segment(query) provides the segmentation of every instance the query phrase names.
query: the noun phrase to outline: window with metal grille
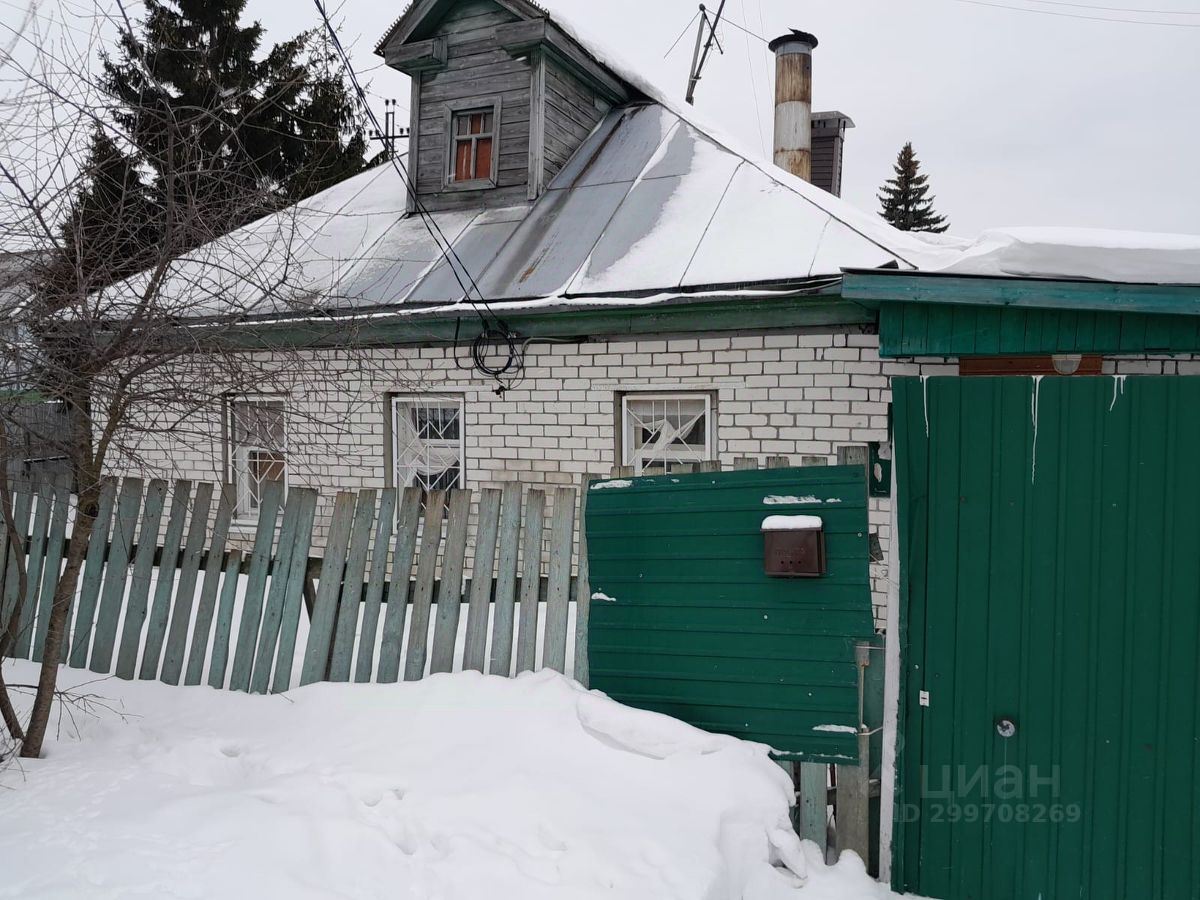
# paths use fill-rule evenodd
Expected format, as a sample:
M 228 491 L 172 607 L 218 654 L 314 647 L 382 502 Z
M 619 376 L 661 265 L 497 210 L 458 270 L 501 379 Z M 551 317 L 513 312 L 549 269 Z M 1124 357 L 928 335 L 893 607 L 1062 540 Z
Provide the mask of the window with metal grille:
M 493 179 L 496 116 L 494 107 L 453 113 L 451 122 L 452 137 L 449 175 L 451 182 L 466 182 Z
M 463 400 L 455 398 L 395 397 L 393 401 L 393 426 L 397 485 L 403 487 L 419 487 L 426 491 L 455 489 L 465 485 L 465 437 L 463 423 Z
M 638 474 L 651 474 L 664 471 L 674 464 L 706 462 L 715 458 L 715 444 L 713 432 L 712 397 L 707 394 L 631 395 L 622 396 L 622 441 L 624 465 L 633 467 Z
M 247 397 L 230 400 L 229 408 L 230 461 L 237 500 L 237 517 L 242 520 L 253 519 L 258 513 L 264 488 L 267 482 L 276 481 L 287 484 L 287 468 L 286 406 L 281 398 Z

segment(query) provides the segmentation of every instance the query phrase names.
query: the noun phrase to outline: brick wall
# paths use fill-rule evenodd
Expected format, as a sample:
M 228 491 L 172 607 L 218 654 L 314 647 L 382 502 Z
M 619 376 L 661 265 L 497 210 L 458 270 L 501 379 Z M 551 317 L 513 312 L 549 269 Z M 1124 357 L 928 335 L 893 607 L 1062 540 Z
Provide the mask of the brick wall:
M 940 360 L 880 361 L 877 336 L 854 333 L 764 333 L 711 337 L 654 337 L 581 343 L 536 343 L 528 347 L 524 380 L 501 397 L 487 381 L 458 366 L 448 348 L 401 348 L 312 355 L 287 392 L 290 485 L 317 487 L 324 495 L 317 528 L 324 529 L 335 489 L 381 488 L 391 484 L 389 398 L 396 394 L 444 393 L 465 399 L 466 485 L 474 489 L 514 479 L 533 485 L 573 484 L 584 474 L 606 475 L 617 462 L 619 395 L 649 390 L 704 391 L 715 397 L 717 452 L 727 467 L 740 457 L 790 457 L 795 465 L 815 456 L 835 465 L 839 446 L 888 441 L 889 376 L 957 374 L 957 365 Z M 191 418 L 188 430 L 142 442 L 136 447 L 137 468 L 147 475 L 214 480 L 223 478 L 225 453 L 221 413 L 215 409 Z M 890 545 L 890 500 L 871 500 L 870 527 L 878 532 L 886 562 L 871 566 L 876 621 L 884 622 Z

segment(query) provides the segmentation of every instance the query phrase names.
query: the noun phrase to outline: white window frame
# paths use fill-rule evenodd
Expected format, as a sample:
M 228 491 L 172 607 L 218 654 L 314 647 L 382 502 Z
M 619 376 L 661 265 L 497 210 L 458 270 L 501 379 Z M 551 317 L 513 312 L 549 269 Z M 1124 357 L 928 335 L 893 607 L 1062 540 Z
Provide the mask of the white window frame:
M 419 481 L 415 467 L 402 465 L 402 459 L 405 448 L 401 446 L 402 433 L 401 422 L 407 419 L 407 415 L 412 408 L 422 406 L 433 408 L 453 408 L 458 414 L 459 433 L 457 441 L 433 442 L 445 445 L 445 449 L 456 449 L 458 454 L 459 471 L 456 489 L 463 489 L 466 485 L 467 456 L 466 449 L 466 410 L 465 397 L 450 395 L 425 395 L 398 394 L 390 396 L 390 406 L 392 441 L 392 472 L 397 488 L 418 487 L 428 491 L 427 486 Z
M 280 395 L 231 395 L 226 398 L 226 451 L 228 456 L 230 479 L 235 488 L 235 507 L 233 519 L 234 523 L 243 525 L 258 522 L 259 506 L 247 507 L 250 496 L 246 492 L 247 478 L 240 472 L 239 447 L 236 441 L 236 411 L 238 404 L 277 404 L 282 407 L 283 421 L 283 484 L 285 497 L 288 489 L 291 469 L 290 458 L 287 397 Z M 270 452 L 270 448 L 257 448 Z
M 667 468 L 673 464 L 702 463 L 716 459 L 716 430 L 714 397 L 709 391 L 680 391 L 679 392 L 653 393 L 630 392 L 621 395 L 620 412 L 621 417 L 620 430 L 622 438 L 622 458 L 624 466 L 633 467 L 636 474 L 641 475 L 646 471 L 647 463 L 657 462 L 657 458 L 648 458 L 645 453 L 639 452 L 633 434 L 634 424 L 630 409 L 630 402 L 685 402 L 703 401 L 706 426 L 705 433 L 705 446 L 703 450 L 681 453 L 676 451 L 663 458 Z

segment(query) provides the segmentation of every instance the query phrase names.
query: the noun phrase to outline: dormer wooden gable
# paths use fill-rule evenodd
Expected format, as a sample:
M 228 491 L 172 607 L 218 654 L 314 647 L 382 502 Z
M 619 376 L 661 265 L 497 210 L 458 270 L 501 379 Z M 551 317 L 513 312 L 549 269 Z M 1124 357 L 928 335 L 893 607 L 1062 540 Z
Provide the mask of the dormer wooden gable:
M 525 0 L 416 0 L 375 49 L 389 65 L 412 76 L 409 165 L 421 205 L 430 210 L 506 206 L 536 199 L 612 107 L 638 97 L 637 92 L 588 54 L 539 7 Z

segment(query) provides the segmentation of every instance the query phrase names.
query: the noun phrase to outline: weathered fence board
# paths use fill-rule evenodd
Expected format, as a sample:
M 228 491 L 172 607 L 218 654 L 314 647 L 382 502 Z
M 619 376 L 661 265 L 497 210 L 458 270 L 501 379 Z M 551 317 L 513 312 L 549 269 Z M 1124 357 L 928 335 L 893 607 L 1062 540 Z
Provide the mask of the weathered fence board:
M 354 678 L 356 683 L 370 682 L 372 676 L 375 651 L 384 590 L 387 576 L 388 552 L 396 517 L 397 492 L 395 488 L 387 488 L 381 492 L 376 530 L 372 545 L 371 569 L 363 603 L 361 632 Z
M 537 634 L 540 606 L 540 568 L 545 526 L 546 493 L 539 490 L 532 490 L 528 492 L 525 519 L 525 537 L 520 598 L 520 610 L 516 654 L 517 673 L 531 671 L 536 667 Z
M 516 586 L 519 556 L 522 509 L 522 488 L 517 482 L 509 482 L 502 488 L 501 515 L 499 530 L 499 553 L 496 572 L 495 593 L 495 608 L 493 612 L 491 657 L 488 670 L 490 674 L 507 677 L 511 672 L 515 615 Z
M 566 646 L 569 621 L 570 590 L 576 506 L 576 491 L 570 487 L 562 487 L 555 490 L 552 519 L 545 637 L 543 650 L 544 666 L 562 673 L 566 672 Z
M 590 686 L 590 676 L 587 645 L 590 620 L 591 594 L 587 541 L 585 524 L 589 490 L 589 476 L 583 476 L 580 480 L 578 521 L 580 524 L 578 542 L 578 567 L 574 659 L 574 678 L 585 687 Z
M 268 577 L 275 535 L 277 514 L 283 497 L 283 485 L 279 482 L 268 482 L 262 492 L 256 536 L 251 554 L 250 569 L 242 602 L 242 612 L 230 678 L 230 689 L 248 691 L 255 652 L 258 639 L 264 594 Z
M 463 669 L 483 672 L 485 668 L 487 633 L 502 494 L 497 489 L 486 489 L 481 494 L 474 552 L 474 557 L 463 658 Z
M 139 478 L 126 478 L 119 491 L 110 547 L 104 573 L 95 625 L 90 664 L 91 671 L 105 674 L 110 673 L 119 619 L 124 602 L 128 576 L 127 570 L 141 505 L 144 485 Z
M 58 580 L 62 566 L 71 498 L 66 485 L 60 483 L 54 489 L 54 509 L 51 520 L 46 556 L 43 568 L 44 574 L 38 607 L 37 620 L 31 657 L 34 662 L 41 662 Z
M 424 676 L 427 652 L 428 634 L 439 551 L 442 539 L 442 527 L 445 510 L 445 492 L 433 491 L 428 494 L 426 502 L 426 511 L 417 568 L 416 586 L 413 598 L 408 647 L 404 670 L 405 681 L 419 680 Z
M 211 687 L 220 689 L 225 687 L 232 627 L 235 611 L 239 574 L 242 562 L 242 552 L 234 549 L 229 555 L 226 565 L 214 630 L 208 682 Z
M 192 686 L 201 684 L 214 615 L 216 611 L 217 595 L 229 531 L 236 502 L 236 493 L 233 485 L 225 484 L 222 488 L 204 570 L 204 576 L 184 681 L 185 685 Z
M 42 483 L 36 488 L 36 507 L 29 541 L 26 589 L 11 652 L 17 658 L 29 658 L 31 651 L 39 591 L 42 580 L 51 505 L 53 501 L 53 489 L 49 483 Z
M 350 680 L 356 634 L 358 629 L 364 579 L 373 523 L 375 519 L 377 493 L 373 490 L 364 490 L 359 493 L 337 611 L 334 642 L 329 666 L 328 679 L 335 682 L 346 682 Z
M 201 483 L 197 488 L 192 507 L 191 521 L 181 563 L 160 678 L 164 683 L 177 685 L 181 677 L 195 597 L 195 590 L 207 533 L 214 485 L 210 483 Z
M 289 604 L 294 608 L 297 625 L 303 589 L 303 579 L 308 557 L 317 502 L 316 492 L 305 489 L 294 489 L 289 493 L 279 533 L 279 544 L 261 624 L 250 686 L 252 693 L 265 693 L 270 689 L 277 648 L 279 652 L 279 665 L 286 658 L 287 678 L 290 682 L 291 662 L 294 653 L 295 626 L 289 639 L 281 645 L 281 630 Z
M 309 637 L 302 666 L 301 684 L 305 685 L 323 681 L 327 673 L 337 614 L 337 601 L 345 565 L 345 557 L 355 510 L 355 494 L 341 491 L 336 497 L 317 591 L 311 616 Z
M 140 679 L 147 680 L 156 678 L 169 619 L 174 586 L 174 572 L 179 558 L 187 512 L 190 504 L 192 482 L 185 480 L 177 480 L 173 489 L 167 529 L 164 536 L 158 576 L 146 631 L 145 643 L 139 674 Z
M 315 491 L 297 491 L 302 494 L 296 515 L 298 520 L 295 535 L 295 545 L 285 577 L 287 586 L 283 604 L 274 677 L 271 687 L 272 692 L 281 693 L 291 688 L 296 642 L 307 578 L 308 559 L 319 496 Z
M 431 673 L 447 673 L 452 671 L 462 600 L 462 585 L 472 496 L 470 490 L 460 490 L 452 493 L 450 498 L 447 531 L 441 568 L 442 572 L 437 600 L 437 614 L 434 626 L 434 636 L 430 659 Z
M 146 489 L 142 519 L 126 603 L 125 617 L 117 653 L 116 676 L 129 681 L 134 678 L 146 614 L 150 587 L 154 573 L 154 561 L 162 517 L 166 503 L 167 483 L 163 480 L 152 480 Z
M 412 568 L 415 557 L 421 510 L 421 489 L 413 487 L 405 490 L 402 500 L 393 550 L 393 571 L 381 642 L 377 680 L 381 683 L 395 683 L 399 677 L 404 630 L 408 610 Z
M 116 493 L 116 481 L 106 478 L 102 486 L 95 519 L 83 568 L 72 636 L 69 664 L 72 668 L 87 669 L 88 656 L 108 540 Z

